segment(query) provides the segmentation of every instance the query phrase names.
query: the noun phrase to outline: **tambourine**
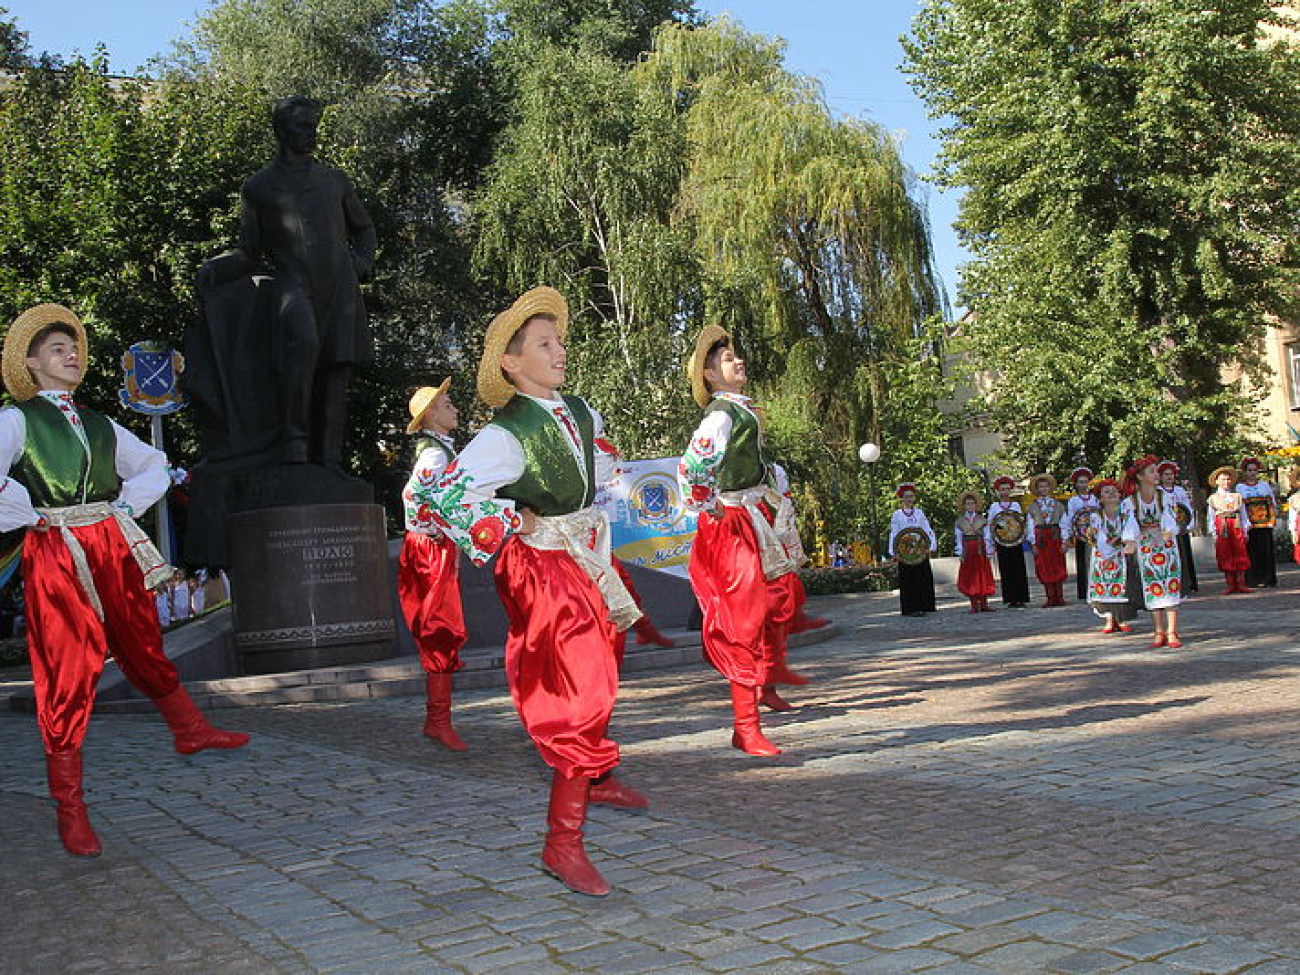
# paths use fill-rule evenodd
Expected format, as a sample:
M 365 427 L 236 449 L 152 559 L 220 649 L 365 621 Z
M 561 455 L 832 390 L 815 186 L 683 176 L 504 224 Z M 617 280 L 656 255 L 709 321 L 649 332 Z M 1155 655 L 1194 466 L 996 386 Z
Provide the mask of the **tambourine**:
M 1253 497 L 1244 499 L 1245 508 L 1250 527 L 1255 528 L 1271 528 L 1275 526 L 1276 520 L 1276 507 L 1271 498 L 1261 497 Z
M 1086 539 L 1091 525 L 1091 519 L 1092 509 L 1083 508 L 1077 511 L 1072 520 L 1071 525 L 1073 536 L 1080 539 Z
M 908 565 L 916 565 L 928 558 L 930 551 L 930 540 L 927 534 L 919 527 L 910 527 L 901 530 L 895 538 L 894 543 L 894 552 L 899 561 Z
M 990 523 L 991 532 L 996 544 L 1005 547 L 1014 547 L 1022 544 L 1026 536 L 1026 518 L 1021 512 L 1009 509 L 995 514 Z

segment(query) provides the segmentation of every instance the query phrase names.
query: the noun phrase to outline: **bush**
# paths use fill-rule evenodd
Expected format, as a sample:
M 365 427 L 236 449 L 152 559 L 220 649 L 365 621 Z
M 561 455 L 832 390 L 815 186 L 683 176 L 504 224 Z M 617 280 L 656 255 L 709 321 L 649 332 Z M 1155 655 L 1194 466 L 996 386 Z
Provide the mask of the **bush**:
M 891 564 L 880 566 L 866 566 L 814 568 L 800 570 L 800 577 L 809 595 L 824 595 L 857 592 L 889 591 L 897 587 L 897 568 Z

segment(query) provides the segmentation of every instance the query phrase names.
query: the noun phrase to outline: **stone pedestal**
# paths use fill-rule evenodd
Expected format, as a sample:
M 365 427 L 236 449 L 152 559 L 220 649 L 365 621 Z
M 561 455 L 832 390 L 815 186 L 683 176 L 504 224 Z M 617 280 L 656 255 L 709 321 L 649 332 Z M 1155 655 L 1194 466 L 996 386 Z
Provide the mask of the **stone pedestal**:
M 382 507 L 355 503 L 266 508 L 233 515 L 229 517 L 230 574 L 234 612 L 234 643 L 244 674 L 262 674 L 327 667 L 386 659 L 395 653 L 395 625 L 388 585 L 386 534 Z

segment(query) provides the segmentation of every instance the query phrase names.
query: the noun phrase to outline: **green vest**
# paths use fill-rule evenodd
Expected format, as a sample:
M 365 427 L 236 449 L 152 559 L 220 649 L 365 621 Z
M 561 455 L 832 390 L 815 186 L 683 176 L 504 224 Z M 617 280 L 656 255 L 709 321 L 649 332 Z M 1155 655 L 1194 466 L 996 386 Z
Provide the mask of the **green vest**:
M 719 410 L 728 413 L 733 422 L 725 454 L 717 472 L 717 489 L 721 491 L 739 491 L 766 483 L 771 484 L 771 466 L 764 449 L 760 426 L 755 416 L 748 410 L 726 399 L 716 397 L 705 410 L 705 416 Z
M 581 437 L 585 471 L 579 468 L 567 436 L 545 408 L 526 396 L 516 395 L 496 413 L 491 422 L 512 434 L 521 445 L 525 458 L 525 470 L 517 481 L 498 490 L 497 495 L 528 507 L 541 517 L 572 513 L 590 505 L 595 495 L 594 439 L 595 425 L 593 415 L 579 397 L 564 395 L 563 400 L 576 422 Z
M 112 501 L 120 495 L 121 482 L 115 470 L 116 437 L 109 420 L 101 414 L 82 408 L 77 408 L 91 449 L 89 458 L 79 437 L 59 409 L 43 397 L 37 396 L 16 405 L 24 416 L 26 431 L 24 450 L 9 474 L 27 489 L 34 507 L 56 508 L 97 501 Z

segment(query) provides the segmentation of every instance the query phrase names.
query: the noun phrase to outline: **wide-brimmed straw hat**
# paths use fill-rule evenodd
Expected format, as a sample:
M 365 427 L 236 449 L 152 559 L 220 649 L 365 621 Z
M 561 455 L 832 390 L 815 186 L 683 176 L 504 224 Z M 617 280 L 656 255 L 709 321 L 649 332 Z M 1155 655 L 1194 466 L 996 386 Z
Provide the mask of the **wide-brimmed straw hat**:
M 35 306 L 22 313 L 9 328 L 4 341 L 2 369 L 5 388 L 16 401 L 26 401 L 35 396 L 39 391 L 26 364 L 32 341 L 40 332 L 51 325 L 62 324 L 71 328 L 76 337 L 80 364 L 84 374 L 88 361 L 88 345 L 85 327 L 80 320 L 70 309 L 57 304 L 47 303 Z
M 448 392 L 452 378 L 447 376 L 438 387 L 427 386 L 417 389 L 409 400 L 408 407 L 411 419 L 406 428 L 406 434 L 415 433 L 421 429 L 421 421 L 425 413 L 434 403 L 438 397 Z
M 984 498 L 974 490 L 967 490 L 958 495 L 956 502 L 959 509 L 964 507 L 966 499 L 971 498 L 975 499 L 977 503 L 982 507 Z
M 531 289 L 522 295 L 507 309 L 496 316 L 487 329 L 477 375 L 477 391 L 482 401 L 495 408 L 503 406 L 516 394 L 516 388 L 503 376 L 500 363 L 509 342 L 523 325 L 536 315 L 553 317 L 561 342 L 566 338 L 569 321 L 569 310 L 565 298 L 554 288 L 542 286 Z
M 1029 483 L 1030 490 L 1035 490 L 1039 482 L 1046 480 L 1049 484 L 1049 493 L 1054 493 L 1057 488 L 1057 481 L 1055 477 L 1049 473 L 1041 473 L 1032 477 Z
M 1229 475 L 1231 482 L 1235 484 L 1239 475 L 1238 469 L 1230 465 L 1225 465 L 1217 468 L 1210 474 L 1207 480 L 1208 486 L 1212 489 L 1217 489 L 1217 480 L 1219 476 L 1225 473 Z
M 729 345 L 732 340 L 731 334 L 719 326 L 710 324 L 705 326 L 696 340 L 694 350 L 687 364 L 686 372 L 691 384 L 692 395 L 697 404 L 703 408 L 708 406 L 713 396 L 704 378 L 705 361 L 709 351 L 717 342 L 726 341 Z

